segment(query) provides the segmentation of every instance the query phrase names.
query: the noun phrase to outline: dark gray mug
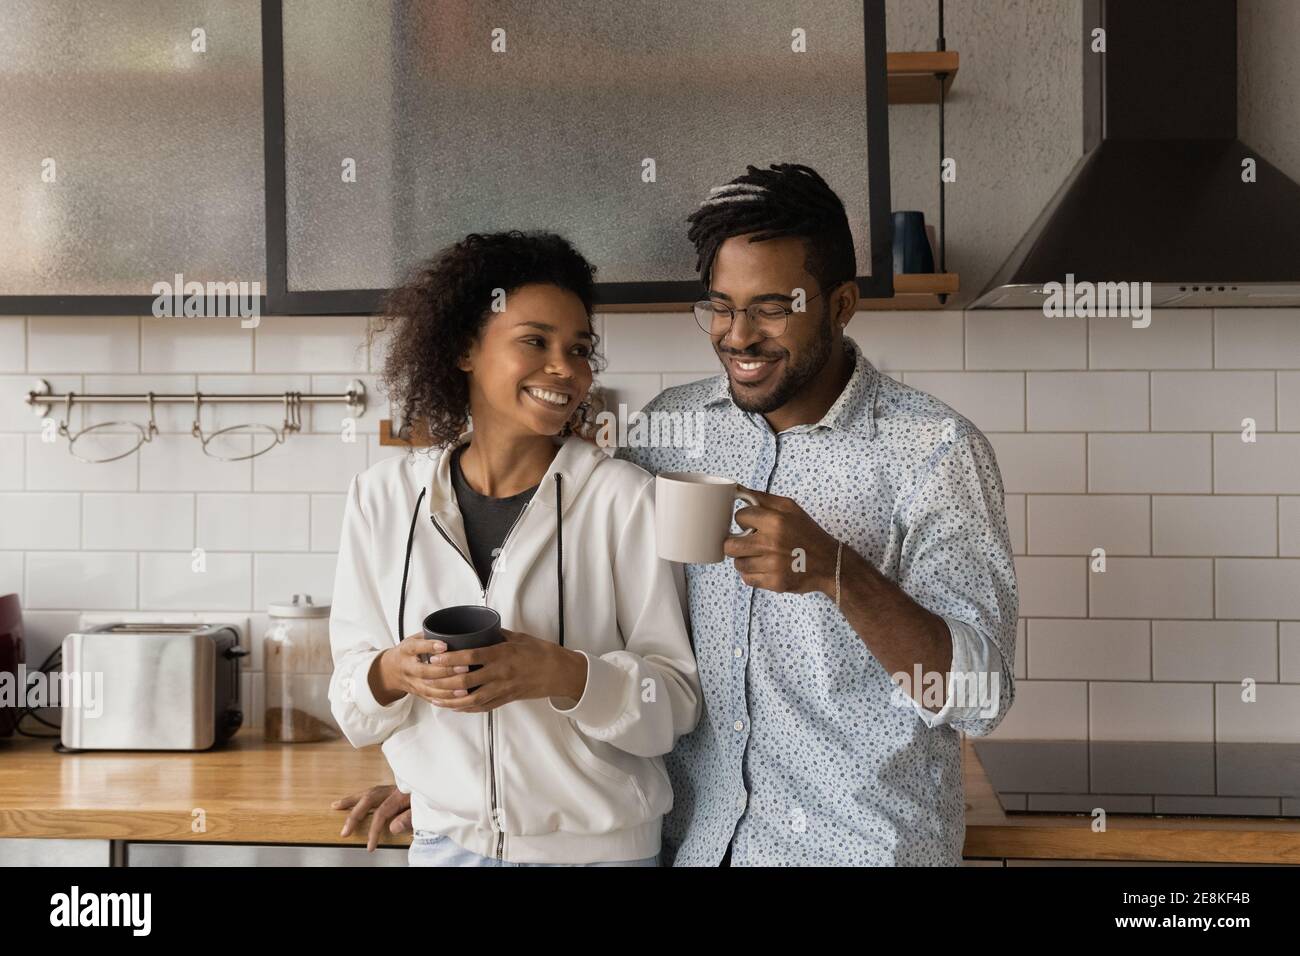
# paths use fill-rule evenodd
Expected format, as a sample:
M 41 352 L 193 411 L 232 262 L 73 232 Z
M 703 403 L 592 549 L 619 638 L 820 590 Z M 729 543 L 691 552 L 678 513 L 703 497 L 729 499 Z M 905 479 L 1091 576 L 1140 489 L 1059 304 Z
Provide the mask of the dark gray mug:
M 473 605 L 463 605 L 444 608 L 425 617 L 423 624 L 424 639 L 442 641 L 451 652 L 491 646 L 505 641 L 500 629 L 501 620 L 499 613 L 488 607 Z M 418 656 L 423 663 L 428 663 L 429 655 L 423 654 Z M 479 669 L 483 665 L 470 665 L 470 671 Z

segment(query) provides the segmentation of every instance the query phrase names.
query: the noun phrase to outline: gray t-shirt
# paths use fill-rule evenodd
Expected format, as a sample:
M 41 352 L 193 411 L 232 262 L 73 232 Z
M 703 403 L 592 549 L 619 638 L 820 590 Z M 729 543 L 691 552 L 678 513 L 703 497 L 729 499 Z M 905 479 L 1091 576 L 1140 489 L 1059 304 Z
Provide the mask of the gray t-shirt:
M 461 468 L 461 456 L 468 445 L 462 445 L 453 452 L 451 474 L 454 491 L 462 516 L 471 559 L 482 585 L 486 588 L 495 554 L 502 545 L 510 529 L 527 503 L 538 489 L 538 484 L 510 497 L 499 498 L 482 495 L 469 486 Z

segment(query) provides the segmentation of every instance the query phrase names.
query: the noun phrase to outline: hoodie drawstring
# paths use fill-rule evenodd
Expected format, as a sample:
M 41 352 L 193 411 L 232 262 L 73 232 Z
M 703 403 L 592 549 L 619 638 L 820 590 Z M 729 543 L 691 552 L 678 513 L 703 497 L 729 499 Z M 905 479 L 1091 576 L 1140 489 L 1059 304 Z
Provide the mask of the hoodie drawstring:
M 415 530 L 420 508 L 426 489 L 422 487 L 413 512 L 407 542 L 399 607 L 398 624 L 398 636 L 399 642 L 405 638 L 404 617 L 406 598 L 407 583 Z
M 557 514 L 556 537 L 558 615 L 559 636 L 558 641 L 559 646 L 564 647 L 564 601 L 562 543 L 562 476 L 558 471 L 555 476 L 556 490 L 556 510 Z M 413 512 L 406 547 L 398 616 L 398 627 L 397 632 L 399 641 L 405 638 L 404 616 L 405 612 L 407 587 L 414 535 L 421 505 L 426 489 L 422 487 Z
M 561 488 L 562 476 L 558 471 L 555 475 L 556 491 L 556 510 L 557 514 L 556 537 L 558 617 L 559 637 L 558 642 L 559 646 L 564 647 L 564 597 L 562 547 L 562 501 Z

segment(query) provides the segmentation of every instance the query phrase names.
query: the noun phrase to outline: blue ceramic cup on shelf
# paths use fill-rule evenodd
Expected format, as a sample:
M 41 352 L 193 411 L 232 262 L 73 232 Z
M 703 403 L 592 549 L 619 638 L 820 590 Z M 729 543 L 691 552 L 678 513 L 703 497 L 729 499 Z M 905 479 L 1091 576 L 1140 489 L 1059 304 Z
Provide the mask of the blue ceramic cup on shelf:
M 934 273 L 935 269 L 933 256 L 925 226 L 924 214 L 919 211 L 897 211 L 892 214 L 893 230 L 893 252 L 894 274 Z

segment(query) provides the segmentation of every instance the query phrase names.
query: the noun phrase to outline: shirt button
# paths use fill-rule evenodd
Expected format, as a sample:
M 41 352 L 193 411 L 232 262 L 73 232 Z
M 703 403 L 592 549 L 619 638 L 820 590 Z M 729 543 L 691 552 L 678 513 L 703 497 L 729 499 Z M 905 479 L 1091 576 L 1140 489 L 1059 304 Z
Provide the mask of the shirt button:
M 738 659 L 743 656 L 743 651 L 740 646 L 736 646 L 733 651 L 734 657 Z
M 744 730 L 744 722 L 741 720 L 736 720 L 733 726 L 736 731 L 740 732 Z

